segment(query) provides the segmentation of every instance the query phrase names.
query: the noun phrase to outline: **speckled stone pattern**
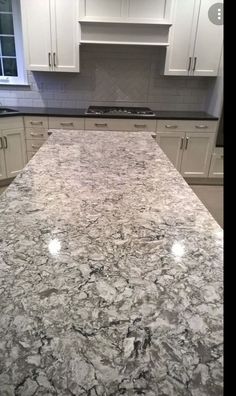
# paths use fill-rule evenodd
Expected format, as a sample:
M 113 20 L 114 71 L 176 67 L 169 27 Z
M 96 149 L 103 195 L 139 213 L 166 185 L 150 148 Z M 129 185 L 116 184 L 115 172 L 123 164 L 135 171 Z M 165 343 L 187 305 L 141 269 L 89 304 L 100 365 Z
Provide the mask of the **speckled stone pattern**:
M 191 396 L 218 396 L 223 394 L 223 369 L 222 256 L 223 242 L 222 230 L 172 165 L 148 132 L 55 131 L 0 199 L 0 395 L 9 396 L 58 395 L 62 396 L 79 395 L 100 396 L 104 395 Z

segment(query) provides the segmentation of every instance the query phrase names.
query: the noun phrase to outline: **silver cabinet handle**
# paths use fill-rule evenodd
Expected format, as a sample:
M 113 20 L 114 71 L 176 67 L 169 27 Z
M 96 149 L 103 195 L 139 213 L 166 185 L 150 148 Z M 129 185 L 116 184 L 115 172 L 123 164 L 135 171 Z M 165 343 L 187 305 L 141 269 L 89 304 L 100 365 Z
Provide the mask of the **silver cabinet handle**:
M 0 149 L 3 149 L 3 140 L 1 136 L 0 139 Z
M 171 129 L 175 129 L 179 127 L 176 125 L 167 125 L 169 124 L 165 125 L 165 128 Z
M 35 149 L 38 149 L 42 146 L 33 145 L 32 143 L 31 147 Z
M 196 68 L 197 58 L 197 57 L 194 57 L 194 63 L 193 70 L 194 72 Z
M 65 126 L 74 126 L 74 123 L 72 122 L 61 122 L 60 125 Z
M 189 141 L 189 137 L 186 137 L 186 141 L 185 150 L 187 150 Z
M 195 128 L 198 129 L 208 129 L 208 126 L 206 125 L 196 125 Z
M 134 124 L 134 127 L 137 128 L 145 128 L 148 126 L 144 124 L 142 125 L 138 124 Z
M 184 149 L 183 148 L 184 142 L 184 138 L 181 138 L 181 143 L 180 150 Z
M 52 66 L 51 61 L 51 54 L 49 51 L 48 56 L 49 67 L 51 67 Z
M 157 135 L 155 134 L 153 134 L 151 135 L 153 139 L 156 139 L 157 137 Z
M 99 123 L 95 123 L 95 126 L 100 127 L 106 127 L 109 125 L 106 123 L 101 124 L 103 123 L 99 124 L 101 123 Z
M 56 64 L 56 53 L 55 52 L 53 53 L 53 57 L 54 67 L 58 66 Z
M 8 143 L 6 135 L 5 137 L 4 135 L 5 147 L 3 148 L 7 149 L 8 147 Z
M 30 121 L 30 124 L 34 126 L 44 125 L 43 124 L 43 122 L 41 121 Z
M 31 136 L 36 137 L 40 136 L 43 137 L 44 135 L 42 132 L 41 134 L 39 133 L 40 134 L 34 133 L 30 133 Z
M 189 62 L 188 71 L 190 71 L 191 67 L 192 58 L 190 56 L 189 58 Z

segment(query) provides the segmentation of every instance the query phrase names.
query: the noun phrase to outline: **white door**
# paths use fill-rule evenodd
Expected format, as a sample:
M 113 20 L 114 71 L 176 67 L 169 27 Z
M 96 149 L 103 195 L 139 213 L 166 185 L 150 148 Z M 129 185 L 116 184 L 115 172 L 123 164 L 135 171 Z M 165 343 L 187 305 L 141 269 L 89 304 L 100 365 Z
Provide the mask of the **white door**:
M 173 0 L 171 16 L 171 21 L 173 24 L 170 29 L 170 34 L 169 38 L 170 44 L 167 49 L 164 75 L 189 75 L 191 69 L 193 64 L 193 58 L 192 58 L 197 25 L 197 20 L 200 0 Z
M 216 3 L 215 0 L 205 0 L 201 2 L 199 15 L 197 32 L 194 53 L 194 76 L 217 76 L 218 72 L 223 42 L 223 25 L 217 25 L 211 22 L 208 16 L 209 9 L 212 5 Z
M 182 154 L 183 152 L 185 133 L 181 132 L 166 132 L 162 133 L 158 132 L 156 134 L 156 140 L 159 145 L 164 152 L 175 167 L 178 170 L 180 170 L 181 160 Z
M 208 177 L 210 163 L 214 144 L 215 138 L 215 134 L 202 132 L 203 133 L 196 133 L 186 133 L 186 137 L 181 166 L 181 174 L 185 177 Z
M 0 180 L 6 178 L 6 168 L 5 164 L 4 149 L 4 141 L 0 131 Z
M 52 39 L 52 62 L 54 71 L 69 72 L 79 72 L 79 42 L 78 29 L 79 25 L 78 20 L 78 0 L 70 0 L 68 5 L 68 0 L 51 0 L 51 17 Z
M 4 150 L 6 166 L 6 172 L 7 178 L 15 177 L 24 167 L 26 163 L 26 151 L 24 135 L 24 129 L 20 129 L 2 130 L 2 134 L 4 141 Z
M 51 41 L 50 10 L 50 0 L 21 0 L 22 23 L 24 42 L 24 49 L 26 56 L 27 69 L 34 71 L 48 71 L 52 70 L 51 64 L 52 66 Z

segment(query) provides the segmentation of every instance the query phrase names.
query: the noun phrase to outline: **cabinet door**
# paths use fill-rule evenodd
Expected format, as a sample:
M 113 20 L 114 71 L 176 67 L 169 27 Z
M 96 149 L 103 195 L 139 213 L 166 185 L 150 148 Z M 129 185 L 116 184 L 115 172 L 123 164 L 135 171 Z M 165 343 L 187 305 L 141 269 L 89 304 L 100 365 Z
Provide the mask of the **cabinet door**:
M 215 133 L 196 133 L 186 133 L 186 143 L 184 148 L 181 166 L 181 174 L 185 177 L 208 177 L 209 168 L 211 159 L 215 137 Z
M 34 71 L 49 71 L 53 69 L 50 66 L 52 59 L 50 59 L 51 55 L 51 49 L 50 4 L 50 0 L 21 0 L 22 22 L 24 42 L 24 49 L 26 56 L 27 69 Z
M 128 0 L 128 17 L 132 19 L 138 19 L 142 20 L 147 19 L 147 23 L 149 18 L 149 20 L 160 20 L 165 19 L 166 15 L 166 9 L 167 9 L 170 2 L 169 0 L 158 0 L 160 1 L 152 0 Z
M 0 180 L 6 178 L 6 168 L 5 164 L 4 149 L 3 150 L 4 145 L 3 138 L 1 134 L 1 131 L 0 134 Z
M 80 18 L 85 19 L 100 19 L 115 18 L 119 18 L 123 15 L 123 10 L 124 0 L 80 0 Z M 126 3 L 127 0 L 125 0 Z
M 195 65 L 194 76 L 217 76 L 219 67 L 221 53 L 223 42 L 223 25 L 216 25 L 211 22 L 208 16 L 209 9 L 212 5 L 216 3 L 215 0 L 205 0 L 201 2 L 196 39 L 194 53 L 195 61 Z
M 2 135 L 5 142 L 4 155 L 5 153 L 6 172 L 7 178 L 15 177 L 24 167 L 26 163 L 26 151 L 24 135 L 24 129 L 19 129 L 3 130 Z
M 158 132 L 156 134 L 156 140 L 159 145 L 177 170 L 180 170 L 181 160 L 182 154 L 182 150 L 184 143 L 184 141 L 185 133 L 181 132 L 166 132 L 162 133 Z
M 192 66 L 192 57 L 197 24 L 197 19 L 200 0 L 173 0 L 171 16 L 172 27 L 170 29 L 170 34 L 169 38 L 170 44 L 167 49 L 164 75 L 189 75 L 190 69 Z
M 78 0 L 70 0 L 69 5 L 68 4 L 68 0 L 51 0 L 51 17 L 52 39 L 52 59 L 54 71 L 63 72 L 79 72 L 79 56 L 78 15 Z

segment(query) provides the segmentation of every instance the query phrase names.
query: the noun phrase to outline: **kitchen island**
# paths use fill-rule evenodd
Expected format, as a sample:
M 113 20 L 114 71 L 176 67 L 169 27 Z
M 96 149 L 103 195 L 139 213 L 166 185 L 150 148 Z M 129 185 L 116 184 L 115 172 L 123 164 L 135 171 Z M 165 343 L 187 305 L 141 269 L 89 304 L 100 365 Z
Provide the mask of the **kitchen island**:
M 223 312 L 222 308 L 223 270 L 223 231 L 170 162 L 148 132 L 55 131 L 0 199 L 0 396 L 83 395 L 214 396 L 223 395 Z

